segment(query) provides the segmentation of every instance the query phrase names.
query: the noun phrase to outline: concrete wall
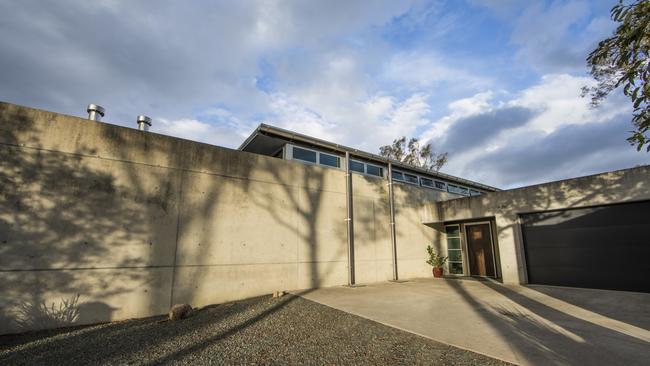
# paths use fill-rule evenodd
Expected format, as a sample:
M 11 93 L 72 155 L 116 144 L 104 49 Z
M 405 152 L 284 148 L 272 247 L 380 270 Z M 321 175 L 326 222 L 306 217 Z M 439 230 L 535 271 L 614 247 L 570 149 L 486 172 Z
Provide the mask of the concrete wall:
M 195 307 L 284 290 L 347 284 L 347 266 L 345 176 L 343 171 L 276 159 L 8 104 L 0 103 L 0 304 L 0 333 L 121 319 L 165 313 L 173 303 L 189 302 Z M 355 270 L 358 284 L 392 279 L 387 181 L 353 174 L 355 229 Z M 435 232 L 421 225 L 429 200 L 453 197 L 443 192 L 396 185 L 399 272 L 401 278 L 429 275 L 424 249 Z M 79 316 L 73 323 L 65 315 L 65 308 L 78 308 Z M 79 294 L 76 305 L 69 304 Z
M 353 196 L 355 243 L 355 269 L 357 283 L 365 283 L 391 280 L 393 276 L 392 257 L 392 247 L 390 233 L 390 211 L 387 180 L 375 177 L 353 174 Z M 422 224 L 426 214 L 426 209 L 430 202 L 455 198 L 460 196 L 445 192 L 420 188 L 407 184 L 395 183 L 394 187 L 398 277 L 402 279 L 431 276 L 431 268 L 426 262 L 426 246 L 432 243 L 436 232 Z
M 443 250 L 447 247 L 442 232 L 444 228 L 440 223 L 452 221 L 462 221 L 491 218 L 495 225 L 503 281 L 507 283 L 527 283 L 526 272 L 519 215 L 523 213 L 560 209 L 585 207 L 616 203 L 650 200 L 650 165 L 635 168 L 509 190 L 489 193 L 482 196 L 461 198 L 429 204 L 426 210 L 424 222 L 435 229 L 441 236 L 436 242 Z

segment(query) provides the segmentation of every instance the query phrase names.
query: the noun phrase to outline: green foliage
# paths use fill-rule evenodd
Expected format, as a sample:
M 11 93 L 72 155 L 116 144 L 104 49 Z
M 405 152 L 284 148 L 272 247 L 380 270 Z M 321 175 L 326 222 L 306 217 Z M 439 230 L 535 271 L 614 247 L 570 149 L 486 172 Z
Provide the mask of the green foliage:
M 449 257 L 444 257 L 435 253 L 433 248 L 431 245 L 427 245 L 427 250 L 429 257 L 426 262 L 435 268 L 439 268 L 443 266 L 446 262 L 448 258 Z
M 387 145 L 380 147 L 380 155 L 384 157 L 417 167 L 429 170 L 439 171 L 446 163 L 448 159 L 448 153 L 437 154 L 433 152 L 431 144 L 420 146 L 419 140 L 415 138 L 411 138 L 407 144 L 405 135 L 399 139 L 395 139 L 391 145 Z
M 631 131 L 632 135 L 627 140 L 639 150 L 647 144 L 646 151 L 650 152 L 650 86 L 648 82 L 650 78 L 650 0 L 638 0 L 628 5 L 621 0 L 611 9 L 611 18 L 619 24 L 612 37 L 606 39 L 600 42 L 597 48 L 588 56 L 587 61 L 591 74 L 598 83 L 592 87 L 583 87 L 582 96 L 591 95 L 591 106 L 597 106 L 615 89 L 623 86 L 623 93 L 631 100 L 634 110 L 632 121 L 635 130 Z

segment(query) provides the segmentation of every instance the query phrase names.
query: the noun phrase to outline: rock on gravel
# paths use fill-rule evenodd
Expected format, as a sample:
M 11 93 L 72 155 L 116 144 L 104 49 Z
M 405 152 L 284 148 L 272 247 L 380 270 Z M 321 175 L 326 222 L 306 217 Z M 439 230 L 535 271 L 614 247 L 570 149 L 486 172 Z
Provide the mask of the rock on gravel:
M 506 363 L 481 355 L 449 346 L 334 309 L 287 293 L 283 298 L 259 297 L 195 310 L 192 316 L 180 322 L 171 322 L 162 316 L 97 325 L 28 333 L 19 335 L 0 336 L 0 365 L 48 365 L 71 364 L 97 365 L 212 364 L 253 364 L 376 365 L 414 364 L 466 365 L 505 365 Z
M 170 320 L 175 321 L 187 318 L 191 313 L 193 309 L 192 308 L 189 304 L 175 304 L 170 310 L 169 315 L 168 313 L 169 317 Z

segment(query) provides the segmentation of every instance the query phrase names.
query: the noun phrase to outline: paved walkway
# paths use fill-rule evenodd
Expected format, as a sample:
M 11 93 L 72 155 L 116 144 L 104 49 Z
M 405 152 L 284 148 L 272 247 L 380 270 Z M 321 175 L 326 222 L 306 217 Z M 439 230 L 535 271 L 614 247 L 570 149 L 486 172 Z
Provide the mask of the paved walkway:
M 384 283 L 358 287 L 339 287 L 318 289 L 304 294 L 305 298 L 354 314 L 442 342 L 514 363 L 529 365 L 565 364 L 580 365 L 590 364 L 615 365 L 647 365 L 650 360 L 650 294 L 540 286 L 506 286 L 493 282 L 468 279 L 421 279 L 400 283 Z

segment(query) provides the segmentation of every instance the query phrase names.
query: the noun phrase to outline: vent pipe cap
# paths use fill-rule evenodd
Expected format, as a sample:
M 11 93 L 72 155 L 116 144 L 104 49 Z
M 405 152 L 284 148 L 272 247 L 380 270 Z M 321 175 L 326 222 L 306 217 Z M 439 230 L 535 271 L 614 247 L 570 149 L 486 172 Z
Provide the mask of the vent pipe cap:
M 105 116 L 105 109 L 102 107 L 98 105 L 94 104 L 89 104 L 87 108 L 87 111 L 89 115 L 88 119 L 95 121 L 100 121 L 101 117 Z
M 148 131 L 149 127 L 152 126 L 152 121 L 150 117 L 144 115 L 140 115 L 137 117 L 137 121 L 139 129 L 139 130 L 144 131 Z

